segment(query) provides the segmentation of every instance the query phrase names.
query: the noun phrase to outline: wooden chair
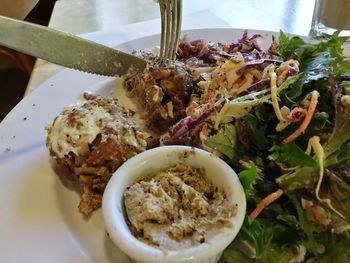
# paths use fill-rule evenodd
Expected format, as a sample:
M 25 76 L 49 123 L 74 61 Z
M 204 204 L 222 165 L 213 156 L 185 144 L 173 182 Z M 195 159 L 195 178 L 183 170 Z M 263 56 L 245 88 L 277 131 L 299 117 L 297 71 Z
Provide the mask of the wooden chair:
M 17 67 L 27 75 L 30 76 L 31 73 L 34 65 L 35 59 L 35 58 L 8 48 L 0 46 L 0 56 L 1 56 L 5 57 L 14 62 Z
M 43 1 L 35 0 L 16 0 L 15 2 L 12 0 L 0 0 L 0 14 L 6 16 L 21 20 L 24 19 L 33 22 L 47 25 L 50 16 L 53 8 L 53 6 L 56 0 L 47 0 Z M 14 50 L 0 46 L 0 57 L 6 57 L 5 61 L 8 59 L 14 62 L 17 67 L 27 75 L 30 76 L 35 62 L 35 58 Z

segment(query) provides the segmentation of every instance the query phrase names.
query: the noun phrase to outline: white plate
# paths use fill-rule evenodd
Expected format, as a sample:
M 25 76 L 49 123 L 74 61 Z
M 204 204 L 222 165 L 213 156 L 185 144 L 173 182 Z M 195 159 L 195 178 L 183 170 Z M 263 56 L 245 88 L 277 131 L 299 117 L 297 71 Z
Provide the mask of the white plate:
M 18 104 L 0 124 L 0 262 L 75 262 L 116 262 L 125 263 L 130 261 L 108 238 L 105 231 L 100 210 L 94 212 L 90 218 L 85 218 L 78 211 L 79 194 L 69 182 L 60 179 L 53 170 L 45 145 L 46 132 L 45 128 L 62 109 L 66 105 L 74 102 L 78 95 L 87 90 L 99 94 L 108 95 L 112 94 L 117 95 L 123 92 L 115 79 L 87 74 L 72 70 L 64 69 L 44 83 Z M 189 37 L 222 42 L 232 42 L 237 40 L 242 34 L 244 30 L 224 29 L 188 30 Z M 121 44 L 115 48 L 126 51 L 146 49 L 159 45 L 159 36 L 151 36 Z M 264 36 L 263 47 L 267 48 L 271 41 L 271 32 L 248 30 L 249 34 L 259 33 Z

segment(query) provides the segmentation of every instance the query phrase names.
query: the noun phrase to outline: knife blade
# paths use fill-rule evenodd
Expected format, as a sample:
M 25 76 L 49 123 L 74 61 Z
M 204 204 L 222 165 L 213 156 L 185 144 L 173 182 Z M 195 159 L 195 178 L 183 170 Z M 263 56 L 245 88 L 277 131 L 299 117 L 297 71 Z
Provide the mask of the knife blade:
M 82 38 L 74 35 L 31 23 L 0 16 L 0 45 L 7 47 L 38 58 L 66 67 L 100 75 L 113 76 L 121 76 L 127 74 L 135 74 L 144 70 L 146 66 L 146 61 L 140 58 L 94 42 Z

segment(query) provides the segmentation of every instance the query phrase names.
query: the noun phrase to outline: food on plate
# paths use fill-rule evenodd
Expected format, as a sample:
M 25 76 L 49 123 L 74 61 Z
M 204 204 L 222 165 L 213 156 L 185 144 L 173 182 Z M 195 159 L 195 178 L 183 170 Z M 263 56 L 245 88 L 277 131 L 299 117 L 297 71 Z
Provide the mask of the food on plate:
M 186 107 L 193 89 L 193 80 L 191 75 L 187 72 L 184 64 L 179 62 L 170 65 L 161 61 L 159 57 L 151 53 L 143 53 L 142 55 L 148 62 L 147 69 L 142 73 L 134 76 L 124 81 L 124 86 L 130 96 L 138 98 L 138 100 L 144 111 L 143 114 L 147 126 L 154 131 L 158 133 L 166 131 L 169 127 L 180 119 Z
M 246 200 L 244 190 L 236 174 L 229 165 L 216 156 L 196 147 L 177 145 L 163 146 L 147 150 L 128 160 L 114 173 L 107 186 L 103 198 L 102 211 L 106 231 L 113 242 L 135 262 L 152 262 L 155 258 L 159 262 L 186 262 L 189 258 L 194 262 L 217 262 L 221 256 L 223 251 L 237 235 L 243 223 L 246 213 Z M 139 231 L 131 229 L 131 223 L 135 224 Z M 199 227 L 203 228 L 209 220 L 204 234 Z M 128 196 L 123 195 L 131 188 Z M 159 234 L 149 236 L 158 230 Z M 225 207 L 219 208 L 221 201 Z M 204 173 L 207 180 L 201 179 Z M 129 208 L 125 209 L 126 200 Z M 144 225 L 147 230 L 140 230 Z M 230 218 L 225 215 L 233 213 Z M 192 222 L 197 223 L 192 228 Z M 156 177 L 157 181 L 151 180 Z M 210 186 L 211 182 L 215 188 Z M 175 208 L 171 211 L 169 207 Z M 132 222 L 128 222 L 128 217 Z M 161 221 L 170 221 L 165 223 Z
M 227 262 L 311 262 L 332 262 L 335 254 L 339 255 L 338 262 L 350 262 L 350 175 L 350 59 L 344 56 L 342 46 L 346 40 L 339 37 L 337 31 L 329 40 L 301 38 L 297 36 L 289 37 L 281 31 L 278 42 L 275 36 L 269 48 L 263 51 L 259 46 L 260 35 L 249 36 L 246 31 L 238 41 L 231 43 L 213 43 L 185 38 L 181 40 L 176 61 L 167 63 L 146 52 L 141 53 L 150 62 L 145 72 L 125 79 L 124 86 L 128 94 L 141 104 L 143 116 L 148 128 L 161 135 L 159 143 L 164 145 L 179 144 L 200 147 L 221 157 L 237 171 L 247 196 L 247 216 L 244 224 L 234 243 L 223 253 Z M 68 160 L 66 167 L 74 168 L 74 153 L 57 154 L 48 143 L 51 153 L 63 164 Z M 140 142 L 141 147 L 135 147 L 135 154 L 146 147 Z
M 350 246 L 349 232 L 350 226 L 350 141 L 350 109 L 349 105 L 350 91 L 350 60 L 342 55 L 342 45 L 345 40 L 338 37 L 337 32 L 328 40 L 315 39 L 311 40 L 287 36 L 281 31 L 279 41 L 274 37 L 269 48 L 263 51 L 259 45 L 260 35 L 249 36 L 246 31 L 240 39 L 233 43 L 207 43 L 202 40 L 183 39 L 180 44 L 176 63 L 183 63 L 192 80 L 192 93 L 181 118 L 162 135 L 161 144 L 184 144 L 200 147 L 224 158 L 239 174 L 242 183 L 245 187 L 248 201 L 246 220 L 236 240 L 225 252 L 227 262 L 309 262 L 314 259 L 320 262 L 332 262 L 334 253 L 342 255 L 338 262 L 350 262 L 350 254 L 346 248 Z M 165 104 L 168 98 L 164 97 L 160 104 Z
M 232 203 L 227 200 L 225 190 L 216 188 L 206 177 L 204 168 L 198 168 L 185 164 L 178 164 L 164 170 L 149 178 L 138 181 L 127 189 L 124 194 L 124 202 L 129 226 L 133 234 L 139 239 L 151 245 L 157 246 L 162 249 L 173 250 L 182 249 L 191 246 L 195 246 L 208 241 L 208 238 L 225 227 L 230 227 L 231 223 L 230 219 L 236 214 L 236 208 L 237 204 Z
M 51 155 L 56 161 L 59 167 L 69 179 L 74 180 L 83 188 L 83 192 L 79 206 L 79 211 L 86 215 L 101 206 L 102 195 L 106 185 L 113 172 L 127 159 L 145 150 L 147 143 L 147 135 L 132 121 L 130 117 L 132 113 L 126 109 L 119 106 L 116 99 L 102 97 L 84 93 L 78 101 L 78 102 L 65 108 L 54 120 L 52 124 L 47 129 L 47 146 Z

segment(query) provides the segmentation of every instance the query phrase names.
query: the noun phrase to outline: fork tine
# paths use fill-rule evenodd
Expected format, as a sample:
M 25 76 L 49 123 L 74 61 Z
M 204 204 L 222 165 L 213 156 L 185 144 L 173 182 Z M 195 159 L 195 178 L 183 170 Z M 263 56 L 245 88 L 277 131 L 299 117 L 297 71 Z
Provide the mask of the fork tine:
M 165 0 L 159 0 L 160 11 L 161 15 L 161 35 L 160 52 L 160 57 L 163 58 L 165 54 L 164 52 L 165 38 L 166 37 L 165 30 L 165 5 L 164 1 L 167 1 Z
M 182 0 L 177 0 L 176 7 L 176 20 L 175 18 L 176 24 L 175 41 L 176 41 L 174 47 L 173 53 L 171 55 L 171 59 L 175 59 L 179 43 L 179 39 L 181 30 L 182 22 Z
M 170 37 L 172 32 L 170 31 L 171 27 L 171 21 L 172 23 L 171 16 L 171 6 L 169 2 L 169 0 L 165 0 L 166 16 L 165 23 L 166 21 L 165 29 L 166 27 L 165 40 L 164 57 L 169 59 L 168 52 L 170 41 Z
M 178 43 L 179 41 L 179 37 L 181 29 L 182 9 L 182 0 L 159 0 L 159 3 L 161 15 L 161 29 L 160 58 L 174 60 L 176 56 Z
M 170 41 L 170 45 L 166 53 L 166 57 L 170 59 L 173 59 L 173 54 L 175 47 L 174 47 L 176 44 L 176 39 L 175 28 L 177 27 L 176 14 L 177 7 L 175 1 L 177 0 L 171 0 L 171 5 L 170 9 L 171 15 L 171 24 Z

